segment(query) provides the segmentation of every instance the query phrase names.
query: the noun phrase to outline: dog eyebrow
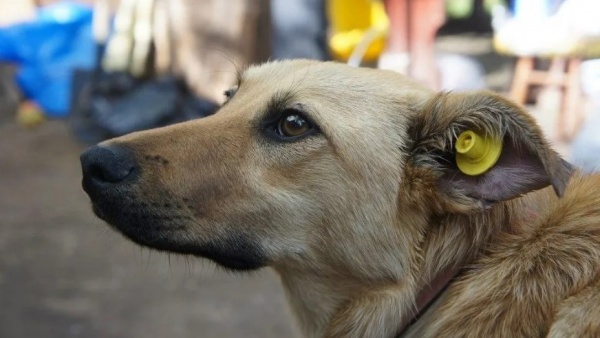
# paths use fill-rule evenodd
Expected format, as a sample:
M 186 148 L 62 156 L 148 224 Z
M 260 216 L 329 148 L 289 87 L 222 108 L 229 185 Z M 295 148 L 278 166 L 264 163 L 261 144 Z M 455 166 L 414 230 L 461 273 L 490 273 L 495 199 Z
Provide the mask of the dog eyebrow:
M 278 113 L 284 110 L 289 107 L 293 100 L 294 96 L 291 91 L 278 91 L 272 96 L 267 105 L 267 114 L 269 115 Z

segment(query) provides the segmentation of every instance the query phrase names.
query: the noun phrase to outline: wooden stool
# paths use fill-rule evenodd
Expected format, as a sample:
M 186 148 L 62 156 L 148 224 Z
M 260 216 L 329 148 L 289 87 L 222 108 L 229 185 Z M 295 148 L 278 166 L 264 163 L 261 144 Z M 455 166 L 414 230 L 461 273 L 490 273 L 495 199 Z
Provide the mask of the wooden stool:
M 520 56 L 517 60 L 512 85 L 510 91 L 510 95 L 513 100 L 521 105 L 525 104 L 531 86 L 538 85 L 559 88 L 561 93 L 561 103 L 558 120 L 557 130 L 558 138 L 563 140 L 567 140 L 573 137 L 575 133 L 579 128 L 583 121 L 582 105 L 581 104 L 583 96 L 579 76 L 581 62 L 581 58 L 575 57 L 552 57 L 549 70 L 542 70 L 536 69 L 536 57 L 530 56 Z M 574 124 L 570 129 L 571 120 L 574 120 Z

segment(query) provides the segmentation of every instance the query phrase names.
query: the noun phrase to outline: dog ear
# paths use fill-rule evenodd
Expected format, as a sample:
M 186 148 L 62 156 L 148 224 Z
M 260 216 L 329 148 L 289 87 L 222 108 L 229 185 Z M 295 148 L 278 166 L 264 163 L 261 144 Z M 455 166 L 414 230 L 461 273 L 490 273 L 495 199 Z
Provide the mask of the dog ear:
M 438 93 L 424 105 L 411 124 L 410 135 L 414 142 L 410 151 L 409 166 L 413 175 L 417 172 L 425 174 L 435 186 L 428 190 L 439 194 L 437 199 L 445 210 L 451 209 L 456 212 L 465 212 L 488 207 L 497 202 L 508 200 L 552 184 L 557 195 L 562 196 L 574 168 L 550 148 L 535 120 L 521 108 L 496 94 L 485 91 L 466 93 Z M 482 173 L 467 173 L 459 168 L 455 146 L 459 135 L 466 131 L 474 131 L 483 138 L 496 141 L 501 155 Z

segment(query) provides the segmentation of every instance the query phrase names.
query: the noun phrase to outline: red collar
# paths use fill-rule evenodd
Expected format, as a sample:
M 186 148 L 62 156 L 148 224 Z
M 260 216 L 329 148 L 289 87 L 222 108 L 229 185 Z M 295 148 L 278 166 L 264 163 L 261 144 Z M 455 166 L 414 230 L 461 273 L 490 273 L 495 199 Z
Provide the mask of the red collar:
M 431 283 L 424 286 L 420 291 L 416 299 L 416 311 L 412 316 L 407 318 L 402 321 L 401 328 L 399 332 L 398 337 L 402 336 L 407 330 L 419 320 L 431 305 L 447 288 L 456 276 L 460 273 L 461 269 L 457 268 L 448 268 L 434 279 Z

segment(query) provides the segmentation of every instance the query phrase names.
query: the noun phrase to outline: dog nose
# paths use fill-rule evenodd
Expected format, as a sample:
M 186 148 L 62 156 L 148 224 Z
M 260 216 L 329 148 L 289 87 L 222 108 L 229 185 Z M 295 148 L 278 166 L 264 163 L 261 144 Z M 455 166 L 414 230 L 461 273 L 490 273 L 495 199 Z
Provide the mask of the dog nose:
M 80 157 L 83 175 L 84 188 L 96 186 L 94 187 L 113 185 L 123 183 L 132 179 L 136 171 L 137 167 L 134 157 L 126 147 L 116 146 L 93 146 L 86 150 Z

